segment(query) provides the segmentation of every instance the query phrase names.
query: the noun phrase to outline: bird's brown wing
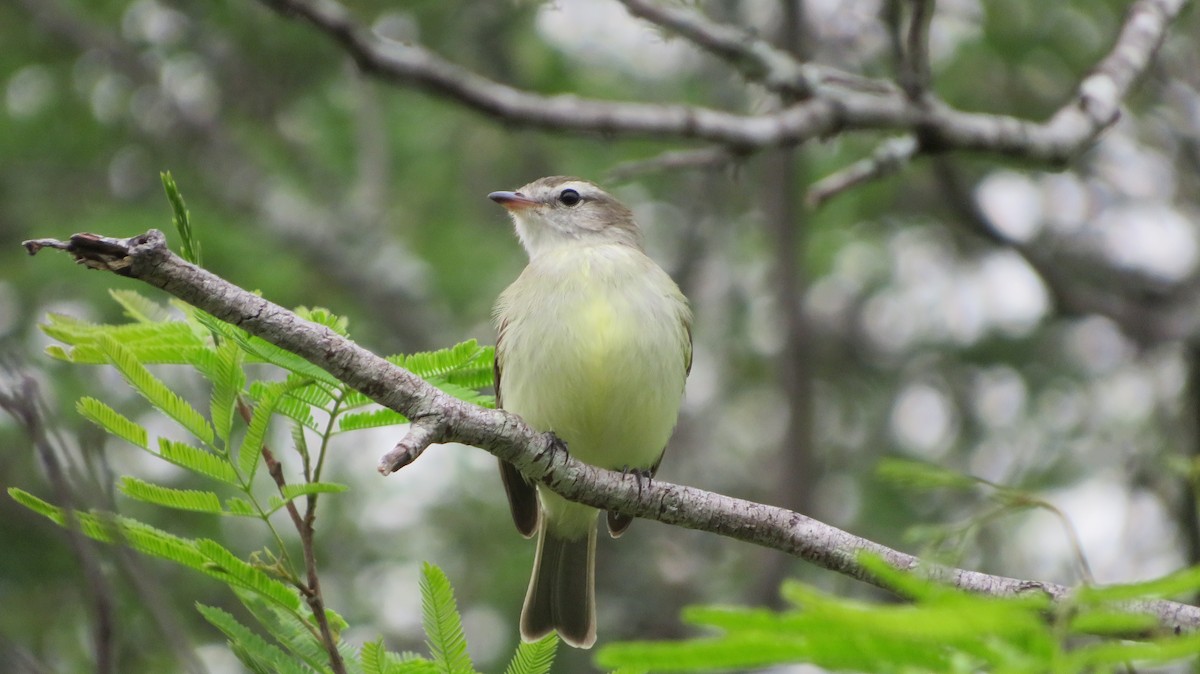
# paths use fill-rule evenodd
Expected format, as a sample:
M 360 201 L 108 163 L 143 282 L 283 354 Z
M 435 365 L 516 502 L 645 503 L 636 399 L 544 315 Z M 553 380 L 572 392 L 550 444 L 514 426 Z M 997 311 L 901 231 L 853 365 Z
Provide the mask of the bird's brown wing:
M 538 525 L 539 511 L 536 488 L 515 466 L 505 460 L 499 460 L 500 473 L 510 507 L 510 511 L 516 528 L 524 537 L 529 538 L 535 533 Z M 506 323 L 502 321 L 498 334 L 494 362 L 494 380 L 497 408 L 503 409 L 501 376 L 502 369 L 500 344 L 504 335 Z
M 692 333 L 692 324 L 690 316 L 684 323 L 688 344 L 685 356 L 685 380 L 690 374 L 693 362 L 693 351 L 694 341 Z
M 611 511 L 607 511 L 606 516 L 608 529 L 611 537 L 616 538 L 622 535 L 632 523 L 634 517 Z M 688 347 L 685 354 L 685 378 L 690 375 L 693 359 L 693 341 L 691 320 L 686 320 L 684 324 L 687 336 Z M 641 475 L 649 481 L 653 479 L 661 463 L 665 450 L 665 446 L 656 463 Z

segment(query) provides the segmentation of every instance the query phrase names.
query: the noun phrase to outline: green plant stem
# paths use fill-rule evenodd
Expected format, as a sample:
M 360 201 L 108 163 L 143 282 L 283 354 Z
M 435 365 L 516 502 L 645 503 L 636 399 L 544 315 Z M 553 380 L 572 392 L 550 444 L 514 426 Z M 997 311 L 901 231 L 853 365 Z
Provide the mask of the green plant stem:
M 341 412 L 341 408 L 345 397 L 336 399 L 333 408 L 330 412 L 329 424 L 323 437 L 318 452 L 316 466 L 313 473 L 312 481 L 316 482 L 320 482 L 329 441 L 333 434 L 333 428 L 336 418 Z
M 275 539 L 280 552 L 279 563 L 275 564 L 282 569 L 286 569 L 289 580 L 293 579 L 295 575 L 291 569 L 291 565 L 286 545 L 282 537 L 270 519 L 271 512 L 264 508 L 254 494 L 251 481 L 245 479 L 239 472 L 237 477 L 241 483 L 242 491 L 254 508 Z M 248 425 L 252 417 L 252 411 L 246 402 L 239 396 L 236 404 L 238 413 Z M 238 471 L 237 463 L 233 460 L 227 447 L 224 455 L 229 459 L 234 470 Z
M 309 476 L 309 458 L 306 451 L 304 458 L 306 479 L 311 483 L 320 481 L 329 442 L 333 434 L 333 430 L 344 399 L 345 392 L 343 391 L 343 396 L 335 398 L 334 407 L 330 410 L 328 423 L 324 433 L 322 434 L 320 446 L 318 450 L 316 465 Z M 315 529 L 316 510 L 319 502 L 317 493 L 307 495 L 304 519 L 304 528 L 310 532 Z
M 282 465 L 275 457 L 268 445 L 264 443 L 261 452 L 263 460 L 282 497 L 287 501 L 285 507 L 296 529 L 300 536 L 306 571 L 306 583 L 297 584 L 310 608 L 319 630 L 321 640 L 329 656 L 329 662 L 334 674 L 348 674 L 326 614 L 318 574 L 314 548 L 314 525 L 315 515 L 311 518 L 301 516 L 293 499 L 287 499 L 284 488 L 287 484 Z M 248 423 L 252 417 L 251 408 L 239 399 L 238 409 L 244 420 Z

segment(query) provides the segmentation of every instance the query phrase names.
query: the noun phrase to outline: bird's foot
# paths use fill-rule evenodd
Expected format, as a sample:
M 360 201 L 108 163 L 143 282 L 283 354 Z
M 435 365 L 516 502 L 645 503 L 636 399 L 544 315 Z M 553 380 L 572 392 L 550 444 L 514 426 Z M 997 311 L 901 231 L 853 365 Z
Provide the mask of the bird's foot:
M 633 475 L 638 487 L 639 496 L 641 495 L 644 479 L 647 486 L 651 485 L 654 474 L 653 469 L 643 468 L 637 468 L 626 465 L 619 469 L 623 477 Z
M 571 456 L 566 442 L 563 440 L 552 431 L 548 431 L 546 434 L 549 438 L 548 447 L 538 456 L 539 460 L 548 454 L 550 462 L 553 462 L 556 455 L 560 453 L 564 456 Z

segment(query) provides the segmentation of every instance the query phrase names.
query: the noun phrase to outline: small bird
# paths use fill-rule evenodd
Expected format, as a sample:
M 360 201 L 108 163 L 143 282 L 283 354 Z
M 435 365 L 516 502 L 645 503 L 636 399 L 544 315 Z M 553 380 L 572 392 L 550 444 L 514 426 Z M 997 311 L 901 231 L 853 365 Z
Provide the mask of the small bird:
M 593 183 L 573 177 L 554 176 L 539 179 L 515 191 L 497 191 L 487 196 L 507 209 L 530 260 L 526 269 L 499 297 L 494 312 L 498 333 L 495 362 L 497 403 L 539 431 L 555 433 L 573 457 L 595 466 L 653 477 L 676 422 L 692 357 L 691 312 L 687 301 L 669 275 L 644 253 L 642 234 L 629 209 Z M 524 641 L 535 641 L 554 631 L 569 645 L 589 649 L 596 640 L 594 565 L 598 509 L 565 500 L 541 484 L 535 486 L 512 465 L 501 460 L 500 469 L 516 527 L 525 537 L 539 536 L 534 565 L 519 624 Z M 606 522 L 613 538 L 626 531 L 633 518 L 610 511 Z

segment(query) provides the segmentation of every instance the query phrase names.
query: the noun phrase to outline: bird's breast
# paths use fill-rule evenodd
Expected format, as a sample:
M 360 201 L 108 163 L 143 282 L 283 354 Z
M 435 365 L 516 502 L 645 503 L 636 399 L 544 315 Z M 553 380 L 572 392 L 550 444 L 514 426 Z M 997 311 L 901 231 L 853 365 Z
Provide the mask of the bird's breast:
M 676 422 L 685 377 L 686 307 L 673 282 L 648 259 L 617 254 L 531 267 L 502 295 L 497 313 L 504 326 L 498 353 L 502 367 L 501 393 L 505 408 L 516 413 L 539 430 L 552 430 L 565 440 L 573 454 L 587 462 L 611 468 L 649 466 L 657 460 Z

